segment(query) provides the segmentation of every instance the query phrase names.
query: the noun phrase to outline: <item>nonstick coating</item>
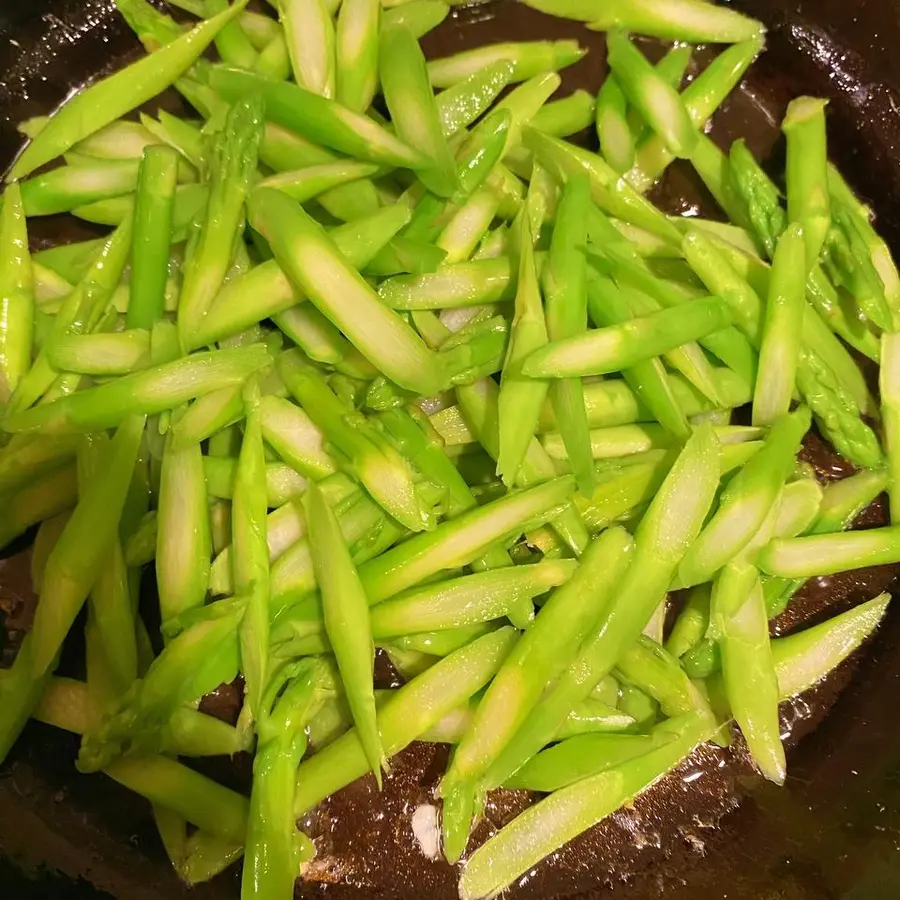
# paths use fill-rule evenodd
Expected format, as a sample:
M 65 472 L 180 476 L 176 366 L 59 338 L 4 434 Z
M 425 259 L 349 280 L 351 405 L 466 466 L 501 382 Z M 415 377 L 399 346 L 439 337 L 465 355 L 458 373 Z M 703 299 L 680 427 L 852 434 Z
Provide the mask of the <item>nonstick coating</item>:
M 706 749 L 637 801 L 538 867 L 513 896 L 546 900 L 581 897 L 633 900 L 662 896 L 676 900 L 877 900 L 900 897 L 900 610 L 893 610 L 875 640 L 820 687 L 782 709 L 790 749 L 787 787 L 771 788 L 752 773 L 739 740 L 731 752 Z M 878 214 L 879 226 L 895 248 L 900 247 L 900 111 L 900 3 L 896 0 L 749 0 L 734 5 L 764 20 L 770 28 L 767 52 L 738 94 L 716 118 L 713 136 L 723 142 L 745 134 L 753 150 L 780 168 L 784 153 L 777 126 L 789 97 L 804 93 L 828 97 L 830 155 Z M 190 892 L 176 880 L 165 858 L 145 802 L 100 775 L 82 776 L 74 772 L 75 738 L 32 723 L 0 772 L 0 898 L 171 900 L 239 897 L 238 869 Z M 363 779 L 327 802 L 304 823 L 318 839 L 313 881 L 297 886 L 300 897 L 448 899 L 455 896 L 455 873 L 445 864 L 422 857 L 412 835 L 409 818 L 418 804 L 427 803 L 445 762 L 445 749 L 416 744 L 396 759 L 384 795 L 376 795 L 371 779 Z M 109 0 L 0 0 L 0 171 L 18 149 L 17 121 L 50 110 L 83 80 L 114 68 L 139 49 Z M 596 89 L 605 72 L 603 37 L 503 1 L 458 11 L 423 43 L 431 57 L 489 41 L 577 35 L 593 52 L 565 74 L 564 86 Z M 898 571 L 883 569 L 813 581 L 775 627 L 780 633 L 873 596 L 894 584 Z M 6 623 L 8 664 L 33 603 L 27 577 L 27 551 L 0 561 L 0 611 Z M 655 197 L 671 211 L 716 213 L 686 165 L 676 165 Z M 32 235 L 36 247 L 91 236 L 90 229 L 56 217 L 39 222 Z M 475 839 L 481 840 L 529 801 L 525 795 L 506 792 L 493 801 Z M 848 469 L 813 435 L 805 451 L 824 479 L 838 477 Z M 249 768 L 245 760 L 215 761 L 205 770 L 235 785 L 246 785 Z M 883 502 L 863 515 L 861 525 L 884 522 Z M 235 698 L 226 689 L 216 700 L 216 710 L 226 715 Z M 77 673 L 77 650 L 66 664 Z

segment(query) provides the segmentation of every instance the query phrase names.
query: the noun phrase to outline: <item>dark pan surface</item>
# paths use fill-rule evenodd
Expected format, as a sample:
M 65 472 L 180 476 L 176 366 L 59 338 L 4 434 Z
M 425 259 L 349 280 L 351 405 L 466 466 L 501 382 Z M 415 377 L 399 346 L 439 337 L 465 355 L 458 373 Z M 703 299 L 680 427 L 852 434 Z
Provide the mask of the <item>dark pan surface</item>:
M 884 900 L 900 896 L 900 733 L 896 714 L 900 685 L 900 612 L 893 610 L 876 640 L 823 685 L 782 709 L 790 746 L 787 788 L 769 787 L 753 774 L 740 747 L 704 750 L 638 800 L 535 869 L 514 896 L 545 900 L 585 897 L 769 900 Z M 789 97 L 806 92 L 828 97 L 831 155 L 878 214 L 880 227 L 895 248 L 900 247 L 898 142 L 900 138 L 900 4 L 895 0 L 791 0 L 736 3 L 770 25 L 769 50 L 738 94 L 716 118 L 713 136 L 724 142 L 744 134 L 755 151 L 778 166 L 783 150 L 776 127 Z M 112 896 L 137 900 L 237 898 L 240 881 L 235 871 L 190 892 L 179 884 L 166 862 L 146 804 L 100 775 L 87 777 L 74 773 L 75 739 L 32 723 L 0 773 L 0 884 L 0 897 L 70 900 Z M 307 822 L 320 852 L 297 896 L 347 898 L 455 898 L 455 874 L 445 863 L 425 859 L 414 840 L 409 818 L 418 805 L 429 802 L 445 761 L 445 749 L 417 744 L 396 758 L 384 795 L 377 795 L 372 779 L 364 779 L 327 801 Z M 0 170 L 19 146 L 15 122 L 51 109 L 83 79 L 114 67 L 137 51 L 136 42 L 105 0 L 0 0 Z M 459 11 L 423 43 L 432 57 L 494 40 L 578 36 L 593 52 L 565 76 L 565 88 L 597 87 L 604 73 L 602 39 L 571 23 L 550 20 L 510 1 Z M 783 633 L 830 610 L 835 613 L 894 585 L 897 571 L 884 569 L 817 580 L 805 588 L 776 629 Z M 33 598 L 27 582 L 27 552 L 0 561 L 0 607 L 7 625 L 7 659 L 14 651 L 17 632 L 26 627 Z M 675 166 L 656 197 L 672 211 L 716 213 L 686 166 Z M 475 838 L 482 841 L 530 800 L 519 792 L 496 795 Z M 46 220 L 34 234 L 36 245 L 83 238 L 83 229 L 61 220 Z M 814 437 L 806 449 L 824 479 L 838 477 L 848 470 Z M 237 785 L 246 784 L 247 761 L 213 761 L 211 772 Z M 862 517 L 861 526 L 883 523 L 883 505 L 877 504 Z M 15 873 L 21 868 L 41 876 L 23 887 Z M 227 714 L 228 691 L 222 691 L 215 708 Z

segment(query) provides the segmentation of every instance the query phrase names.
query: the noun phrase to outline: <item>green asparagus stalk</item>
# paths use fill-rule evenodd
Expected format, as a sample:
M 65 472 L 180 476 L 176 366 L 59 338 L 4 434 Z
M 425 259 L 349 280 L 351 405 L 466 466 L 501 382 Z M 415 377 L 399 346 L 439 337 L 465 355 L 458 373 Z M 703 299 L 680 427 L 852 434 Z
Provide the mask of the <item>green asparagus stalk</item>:
M 144 427 L 144 417 L 132 416 L 123 422 L 110 446 L 102 468 L 90 482 L 81 497 L 64 532 L 49 558 L 44 578 L 44 593 L 36 611 L 33 629 L 33 670 L 37 679 L 47 673 L 99 572 L 100 565 L 107 557 L 117 532 L 119 520 L 134 467 Z
M 796 224 L 791 224 L 783 233 L 779 239 L 773 262 L 769 293 L 765 309 L 765 319 L 761 333 L 758 375 L 754 392 L 752 421 L 755 425 L 770 426 L 781 416 L 788 412 L 794 392 L 802 338 L 806 274 L 806 266 L 802 252 L 805 245 L 808 254 L 810 250 L 805 230 Z
M 337 16 L 335 45 L 336 63 L 336 100 L 355 112 L 363 113 L 369 108 L 378 87 L 378 66 L 379 48 L 378 35 L 381 13 L 381 4 L 375 0 L 351 0 L 342 4 Z
M 724 328 L 731 324 L 732 315 L 726 303 L 718 298 L 698 299 L 685 307 L 663 310 L 644 317 L 620 324 L 594 330 L 582 335 L 550 343 L 547 347 L 534 353 L 523 365 L 523 373 L 531 377 L 560 378 L 616 372 Z
M 804 578 L 852 570 L 869 566 L 893 563 L 900 553 L 897 529 L 893 526 L 856 532 L 815 535 L 772 541 L 760 554 L 758 560 L 761 569 L 769 574 L 792 578 Z
M 252 223 L 272 244 L 279 262 L 292 280 L 307 293 L 310 299 L 370 361 L 397 384 L 427 395 L 438 391 L 444 386 L 442 373 L 433 356 L 407 325 L 381 303 L 362 277 L 349 266 L 346 260 L 317 224 L 297 204 L 275 191 L 260 188 L 251 196 L 250 211 Z
M 358 413 L 354 415 L 334 394 L 316 370 L 302 359 L 296 351 L 290 351 L 279 359 L 278 366 L 285 383 L 315 424 L 327 435 L 329 440 L 349 461 L 355 473 L 380 505 L 402 524 L 414 531 L 419 531 L 429 526 L 429 516 L 419 497 L 406 461 L 379 437 L 376 430 Z
M 40 432 L 50 435 L 62 435 L 88 432 L 116 426 L 132 413 L 150 415 L 178 407 L 191 399 L 228 386 L 243 383 L 251 374 L 270 363 L 271 358 L 263 345 L 253 345 L 246 348 L 199 353 L 67 396 L 11 416 L 4 421 L 3 428 L 9 432 Z
M 229 100 L 257 92 L 265 102 L 266 115 L 269 120 L 326 147 L 358 159 L 385 165 L 420 169 L 428 163 L 420 154 L 369 118 L 344 107 L 338 103 L 291 83 L 272 81 L 238 69 L 216 66 L 210 71 L 210 86 Z
M 418 175 L 427 187 L 438 196 L 449 197 L 457 187 L 454 161 L 442 129 L 433 93 L 429 83 L 429 71 L 417 40 L 406 27 L 382 27 L 378 52 L 380 80 L 383 94 L 399 137 L 429 160 L 428 166 L 420 170 Z
M 825 116 L 824 112 L 827 102 L 809 97 L 795 98 L 789 105 L 782 127 L 787 139 L 787 202 L 789 219 L 802 227 L 806 248 L 807 269 L 811 268 L 816 264 L 829 229 L 831 220 L 828 182 Z
M 603 31 L 619 28 L 645 35 L 666 39 L 686 41 L 692 43 L 733 43 L 759 36 L 764 30 L 761 23 L 730 9 L 713 6 L 698 0 L 673 0 L 663 8 L 648 0 L 613 0 L 600 10 L 586 0 L 529 0 L 529 5 L 544 12 L 591 23 L 588 27 Z
M 554 593 L 506 660 L 478 706 L 473 723 L 455 753 L 441 788 L 444 793 L 460 783 L 478 783 L 529 715 L 547 685 L 552 683 L 573 659 L 581 642 L 591 631 L 597 619 L 597 610 L 602 609 L 617 588 L 632 558 L 633 542 L 624 529 L 610 529 L 594 542 L 585 553 L 576 572 L 564 586 Z
M 595 119 L 595 124 L 602 154 L 607 163 L 617 172 L 623 174 L 631 170 L 635 162 L 635 140 L 627 119 L 628 101 L 616 75 L 612 72 L 607 77 L 597 96 Z
M 464 900 L 495 896 L 545 857 L 616 810 L 669 771 L 690 754 L 698 744 L 710 738 L 715 730 L 715 722 L 708 714 L 690 713 L 657 727 L 667 732 L 668 740 L 661 740 L 658 748 L 629 762 L 555 792 L 520 815 L 483 845 L 467 860 L 460 883 L 460 897 Z
M 151 344 L 150 332 L 137 328 L 128 331 L 109 333 L 76 334 L 59 337 L 48 345 L 48 360 L 57 371 L 99 376 L 124 375 L 147 368 L 151 360 L 150 348 Z
M 762 589 L 756 569 L 746 564 L 730 564 L 722 570 L 715 582 L 711 603 L 711 621 L 720 643 L 724 681 L 730 707 L 744 735 L 753 758 L 765 777 L 780 785 L 785 777 L 785 757 L 780 735 L 778 711 L 778 683 L 769 642 L 768 623 Z
M 881 367 L 879 373 L 879 385 L 882 402 L 882 417 L 890 478 L 889 490 L 891 522 L 895 524 L 900 523 L 900 447 L 900 336 L 892 333 L 884 333 L 881 338 Z
M 491 633 L 464 647 L 437 663 L 403 687 L 379 710 L 379 727 L 384 754 L 389 757 L 397 753 L 487 684 L 497 671 L 516 639 L 516 632 L 509 627 Z M 355 731 L 351 731 L 302 764 L 297 773 L 297 790 L 294 802 L 294 814 L 300 816 L 330 794 L 364 774 L 369 767 L 362 745 Z
M 490 64 L 505 60 L 513 64 L 512 81 L 519 82 L 548 71 L 557 71 L 575 63 L 585 55 L 586 51 L 574 40 L 499 43 L 463 52 L 441 59 L 431 60 L 428 64 L 428 73 L 432 86 L 439 88 L 447 88 L 459 83 Z
M 445 309 L 480 306 L 508 298 L 515 283 L 514 271 L 511 260 L 507 257 L 457 263 L 429 274 L 415 275 L 401 275 L 385 280 L 379 287 L 379 297 L 390 308 L 400 310 L 433 309 Z
M 288 401 L 278 397 L 266 396 L 261 399 L 260 412 L 263 435 L 266 441 L 286 462 L 303 475 L 317 480 L 337 472 L 337 465 L 325 447 L 324 435 L 304 411 Z
M 336 659 L 358 734 L 369 764 L 380 787 L 382 769 L 387 765 L 376 721 L 373 675 L 374 648 L 368 610 L 369 602 L 334 514 L 316 485 L 311 485 L 304 500 L 316 577 L 321 594 L 326 631 Z
M 188 610 L 203 605 L 209 582 L 210 558 L 212 553 L 206 481 L 199 442 L 176 450 L 174 433 L 170 433 L 163 456 L 158 501 L 156 572 L 162 623 Z
M 547 343 L 548 334 L 535 267 L 532 234 L 527 215 L 520 213 L 520 258 L 515 310 L 506 360 L 504 366 L 498 398 L 499 438 L 498 473 L 508 486 L 515 484 L 523 460 L 536 430 L 538 417 L 546 399 L 548 387 L 546 381 L 524 378 L 520 371 L 522 361 L 535 350 Z
M 28 237 L 21 191 L 19 184 L 12 184 L 4 191 L 2 211 L 0 215 L 0 243 L 6 249 L 4 262 L 0 269 L 0 353 L 0 402 L 6 403 L 31 365 L 33 341 L 33 317 L 35 285 L 28 245 Z
M 577 340 L 583 336 L 587 324 L 586 283 L 586 261 L 581 248 L 585 242 L 589 196 L 589 184 L 586 176 L 580 174 L 570 177 L 565 186 L 559 208 L 548 260 L 543 272 L 543 286 L 546 299 L 546 323 L 548 338 L 553 342 Z M 550 399 L 580 492 L 589 496 L 594 487 L 594 477 L 584 393 L 580 378 L 553 379 L 550 388 Z M 522 374 L 529 374 L 530 360 L 524 360 Z M 541 352 L 542 348 L 537 347 L 534 352 Z
M 681 99 L 696 129 L 701 130 L 739 82 L 761 50 L 764 43 L 758 34 L 728 48 L 716 57 L 706 68 L 683 92 Z M 627 178 L 638 192 L 646 193 L 674 159 L 660 136 L 652 136 L 642 144 L 638 151 L 637 162 Z M 699 138 L 694 147 L 710 146 Z
M 666 147 L 674 156 L 684 158 L 689 157 L 696 143 L 696 131 L 684 103 L 673 87 L 663 78 L 629 39 L 625 32 L 614 30 L 609 33 L 607 40 L 609 64 L 623 92 L 649 125 L 660 137 Z
M 17 537 L 25 533 L 29 528 L 45 519 L 70 509 L 75 505 L 78 495 L 74 466 L 63 466 L 44 473 L 18 488 L 15 492 L 3 496 L 4 518 L 0 528 L 0 547 L 5 547 Z
M 173 83 L 195 62 L 224 26 L 242 12 L 247 3 L 239 0 L 226 11 L 204 22 L 149 56 L 141 59 L 86 89 L 73 95 L 53 117 L 19 157 L 7 176 L 8 181 L 20 179 L 68 150 L 80 141 L 151 99 Z
M 325 0 L 283 0 L 278 5 L 279 15 L 285 34 L 295 81 L 303 89 L 326 98 L 333 98 L 335 94 L 335 28 Z
M 589 92 L 579 89 L 566 97 L 546 104 L 535 114 L 531 121 L 531 125 L 538 130 L 555 137 L 567 137 L 587 129 L 595 119 L 595 99 Z
M 238 101 L 229 111 L 224 129 L 215 143 L 210 168 L 210 192 L 205 218 L 195 242 L 191 241 L 184 267 L 184 279 L 178 310 L 179 334 L 183 347 L 193 346 L 191 335 L 208 311 L 230 268 L 234 246 L 239 237 L 245 200 L 256 171 L 256 159 L 263 118 L 263 106 L 258 98 Z

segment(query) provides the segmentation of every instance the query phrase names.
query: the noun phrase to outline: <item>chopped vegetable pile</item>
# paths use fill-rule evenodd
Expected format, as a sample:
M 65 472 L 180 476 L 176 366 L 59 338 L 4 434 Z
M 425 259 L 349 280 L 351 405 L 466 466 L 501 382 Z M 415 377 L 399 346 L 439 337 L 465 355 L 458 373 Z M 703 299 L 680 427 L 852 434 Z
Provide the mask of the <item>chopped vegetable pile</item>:
M 786 778 L 778 703 L 817 683 L 873 633 L 888 608 L 886 593 L 817 626 L 770 641 L 769 625 L 808 577 L 900 560 L 900 275 L 866 208 L 827 159 L 825 101 L 801 96 L 787 108 L 784 193 L 739 140 L 725 153 L 706 136 L 706 125 L 763 49 L 763 26 L 731 9 L 696 0 L 528 0 L 529 5 L 607 32 L 610 73 L 596 98 L 583 91 L 555 100 L 562 70 L 584 56 L 576 41 L 495 44 L 426 63 L 418 41 L 448 14 L 443 0 L 279 0 L 276 19 L 221 0 L 179 0 L 187 25 L 142 0 L 115 0 L 149 54 L 73 95 L 54 115 L 21 124 L 30 141 L 7 174 L 0 223 L 1 547 L 39 525 L 32 555 L 37 614 L 11 669 L 0 675 L 0 761 L 30 717 L 82 735 L 78 769 L 102 772 L 149 799 L 172 864 L 189 884 L 210 878 L 243 855 L 243 897 L 286 900 L 315 847 L 296 820 L 329 795 L 371 771 L 380 785 L 394 755 L 417 739 L 455 745 L 440 787 L 444 857 L 459 862 L 462 900 L 493 896 L 667 773 L 704 741 L 727 742 L 736 722 L 762 775 L 779 784 Z M 730 222 L 668 217 L 645 197 L 674 159 L 688 159 Z M 546 795 L 467 856 L 469 836 L 491 790 L 505 785 Z M 111 228 L 103 238 L 29 253 L 27 219 L 61 212 Z M 812 424 L 859 473 L 823 487 L 796 456 Z M 249 800 L 176 760 L 255 752 Z M 235 726 L 198 711 L 200 698 L 242 675 L 245 703 Z M 61 650 L 86 604 L 86 681 L 55 676 Z M 150 634 L 137 594 L 144 566 L 155 567 L 161 630 Z M 883 490 L 890 490 L 893 527 L 845 531 Z M 406 683 L 397 690 L 374 690 L 374 647 L 383 648 Z M 194 113 L 133 113 L 172 86 Z M 880 364 L 880 409 L 849 349 Z M 670 42 L 655 64 L 631 33 Z M 591 126 L 599 137 L 599 154 L 566 140 Z M 720 45 L 698 73 L 691 44 Z

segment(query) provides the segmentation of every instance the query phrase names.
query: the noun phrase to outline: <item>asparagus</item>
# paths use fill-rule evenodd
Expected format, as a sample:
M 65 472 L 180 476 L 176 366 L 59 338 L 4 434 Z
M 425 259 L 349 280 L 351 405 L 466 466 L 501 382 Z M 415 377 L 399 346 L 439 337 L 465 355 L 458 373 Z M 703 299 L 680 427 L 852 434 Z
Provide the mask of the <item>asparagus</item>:
M 329 11 L 324 0 L 285 0 L 278 5 L 279 15 L 284 31 L 296 84 L 310 92 L 328 98 L 335 97 L 335 28 Z
M 611 72 L 607 77 L 597 96 L 595 120 L 595 124 L 602 154 L 607 163 L 618 173 L 629 172 L 635 162 L 635 139 L 627 119 L 627 107 L 628 101 L 616 75 Z
M 304 411 L 290 402 L 278 397 L 266 396 L 260 400 L 260 413 L 263 436 L 268 444 L 290 465 L 299 473 L 310 478 L 319 479 L 337 472 L 337 465 L 325 447 L 324 435 Z
M 696 132 L 685 105 L 673 87 L 661 77 L 623 31 L 611 30 L 607 39 L 609 64 L 623 92 L 649 125 L 661 138 L 666 147 L 674 156 L 685 158 L 690 156 L 696 142 Z
M 442 374 L 435 365 L 432 355 L 407 325 L 381 303 L 360 275 L 352 269 L 321 228 L 292 201 L 272 189 L 259 188 L 250 198 L 250 222 L 272 245 L 280 264 L 294 282 L 303 289 L 310 299 L 343 333 L 350 341 L 386 375 L 401 386 L 427 394 L 436 392 L 444 386 Z
M 711 600 L 711 621 L 721 645 L 723 675 L 730 707 L 744 735 L 753 758 L 765 777 L 780 785 L 785 781 L 785 755 L 781 740 L 778 713 L 778 681 L 769 644 L 768 625 L 762 589 L 756 569 L 746 564 L 734 563 L 726 566 L 716 579 Z
M 512 81 L 516 66 L 508 58 L 502 57 L 486 64 L 452 86 L 436 95 L 435 100 L 444 135 L 449 137 L 471 124 L 485 112 L 505 87 Z
M 805 578 L 894 562 L 900 551 L 897 529 L 892 526 L 856 532 L 814 535 L 789 539 L 773 540 L 759 555 L 758 562 L 761 569 L 769 574 L 792 578 Z
M 531 121 L 532 126 L 538 130 L 555 137 L 567 137 L 578 133 L 589 127 L 595 120 L 595 98 L 587 91 L 580 89 L 575 91 L 567 97 L 545 104 L 534 116 Z
M 529 0 L 528 5 L 547 13 L 591 23 L 590 27 L 605 31 L 621 28 L 654 37 L 698 43 L 730 43 L 748 39 L 760 34 L 764 28 L 760 23 L 730 9 L 717 7 L 695 0 L 673 0 L 663 8 L 647 0 L 613 0 L 599 10 L 587 0 Z
M 272 81 L 235 68 L 214 66 L 210 72 L 210 86 L 226 98 L 233 100 L 255 92 L 260 94 L 265 104 L 266 114 L 269 120 L 326 147 L 361 160 L 380 164 L 418 169 L 426 165 L 426 160 L 415 150 L 367 117 L 353 111 L 332 100 L 309 91 L 295 84 Z
M 428 166 L 420 170 L 419 178 L 437 196 L 449 197 L 457 187 L 454 161 L 441 127 L 438 111 L 429 82 L 429 75 L 424 56 L 415 37 L 408 29 L 402 26 L 382 27 L 378 51 L 379 69 L 382 91 L 398 136 L 429 160 Z
M 460 783 L 478 783 L 517 731 L 526 721 L 545 687 L 553 682 L 572 660 L 581 642 L 591 631 L 597 618 L 597 610 L 602 609 L 622 583 L 622 576 L 631 562 L 634 543 L 623 529 L 610 529 L 590 546 L 583 556 L 576 572 L 564 586 L 554 593 L 501 667 L 478 706 L 471 726 L 455 753 L 441 787 L 444 794 Z
M 254 372 L 269 364 L 270 358 L 265 346 L 255 345 L 246 348 L 199 353 L 60 398 L 49 403 L 9 416 L 3 423 L 4 430 L 13 433 L 39 432 L 54 436 L 88 432 L 116 426 L 132 413 L 150 415 L 175 408 L 189 400 L 221 388 L 241 383 Z
M 432 86 L 439 88 L 448 88 L 459 83 L 490 64 L 506 60 L 513 64 L 512 81 L 524 81 L 542 72 L 558 70 L 574 64 L 587 53 L 575 40 L 559 40 L 492 44 L 488 46 L 461 52 L 449 57 L 433 60 L 428 63 L 428 73 Z
M 501 784 L 553 738 L 567 714 L 615 665 L 616 661 L 641 632 L 663 599 L 684 554 L 699 532 L 711 506 L 719 478 L 717 441 L 709 425 L 700 425 L 688 441 L 636 530 L 634 558 L 618 590 L 618 596 L 628 598 L 628 603 L 615 603 L 605 611 L 598 625 L 582 644 L 577 658 L 550 690 L 484 777 L 483 786 L 489 787 Z
M 460 882 L 460 897 L 466 900 L 496 895 L 543 858 L 623 805 L 683 760 L 700 743 L 712 736 L 715 724 L 707 714 L 692 713 L 657 727 L 667 732 L 669 738 L 656 749 L 632 761 L 555 792 L 520 815 L 477 850 L 466 862 Z
M 195 62 L 223 27 L 243 10 L 247 3 L 239 0 L 229 9 L 198 25 L 188 33 L 107 78 L 72 96 L 57 112 L 19 157 L 7 176 L 8 181 L 20 179 L 68 150 L 83 139 L 151 99 L 169 86 Z
M 33 341 L 33 317 L 35 285 L 31 258 L 29 254 L 27 228 L 22 203 L 21 189 L 17 183 L 7 187 L 3 195 L 3 204 L 0 216 L 0 244 L 6 248 L 4 264 L 0 267 L 0 352 L 0 402 L 6 403 L 31 365 Z
M 380 787 L 382 770 L 386 763 L 376 720 L 373 675 L 374 648 L 368 614 L 369 603 L 334 514 L 317 487 L 311 485 L 304 500 L 316 577 L 321 593 L 325 626 L 341 676 L 358 734 L 370 766 Z
M 698 299 L 686 307 L 666 309 L 638 319 L 590 331 L 585 334 L 551 343 L 531 355 L 523 365 L 523 373 L 531 377 L 560 378 L 616 372 L 719 330 L 731 324 L 732 315 L 726 303 L 718 298 Z
M 824 113 L 826 102 L 809 97 L 799 97 L 790 103 L 781 127 L 787 138 L 787 202 L 789 219 L 802 226 L 806 249 L 807 268 L 811 268 L 817 262 L 831 222 L 828 183 L 826 138 Z
M 197 237 L 190 242 L 184 266 L 184 280 L 178 310 L 179 335 L 183 347 L 192 346 L 191 334 L 208 311 L 213 300 L 223 283 L 231 265 L 233 248 L 239 235 L 245 199 L 256 170 L 256 158 L 262 123 L 263 107 L 258 99 L 239 101 L 229 110 L 224 129 L 214 145 L 210 169 L 210 187 L 206 215 Z
M 753 423 L 759 425 L 771 425 L 781 416 L 788 412 L 793 394 L 801 346 L 806 272 L 803 256 L 805 231 L 796 225 L 790 225 L 779 239 L 774 258 L 769 293 L 765 308 L 765 320 L 761 331 L 758 375 L 753 397 Z
M 406 684 L 379 710 L 379 730 L 385 755 L 389 757 L 397 753 L 487 684 L 499 668 L 516 639 L 516 632 L 510 628 L 503 628 L 489 634 L 451 654 Z M 294 814 L 300 816 L 330 794 L 364 774 L 369 767 L 358 735 L 352 730 L 302 764 L 297 773 L 297 789 L 294 801 Z

